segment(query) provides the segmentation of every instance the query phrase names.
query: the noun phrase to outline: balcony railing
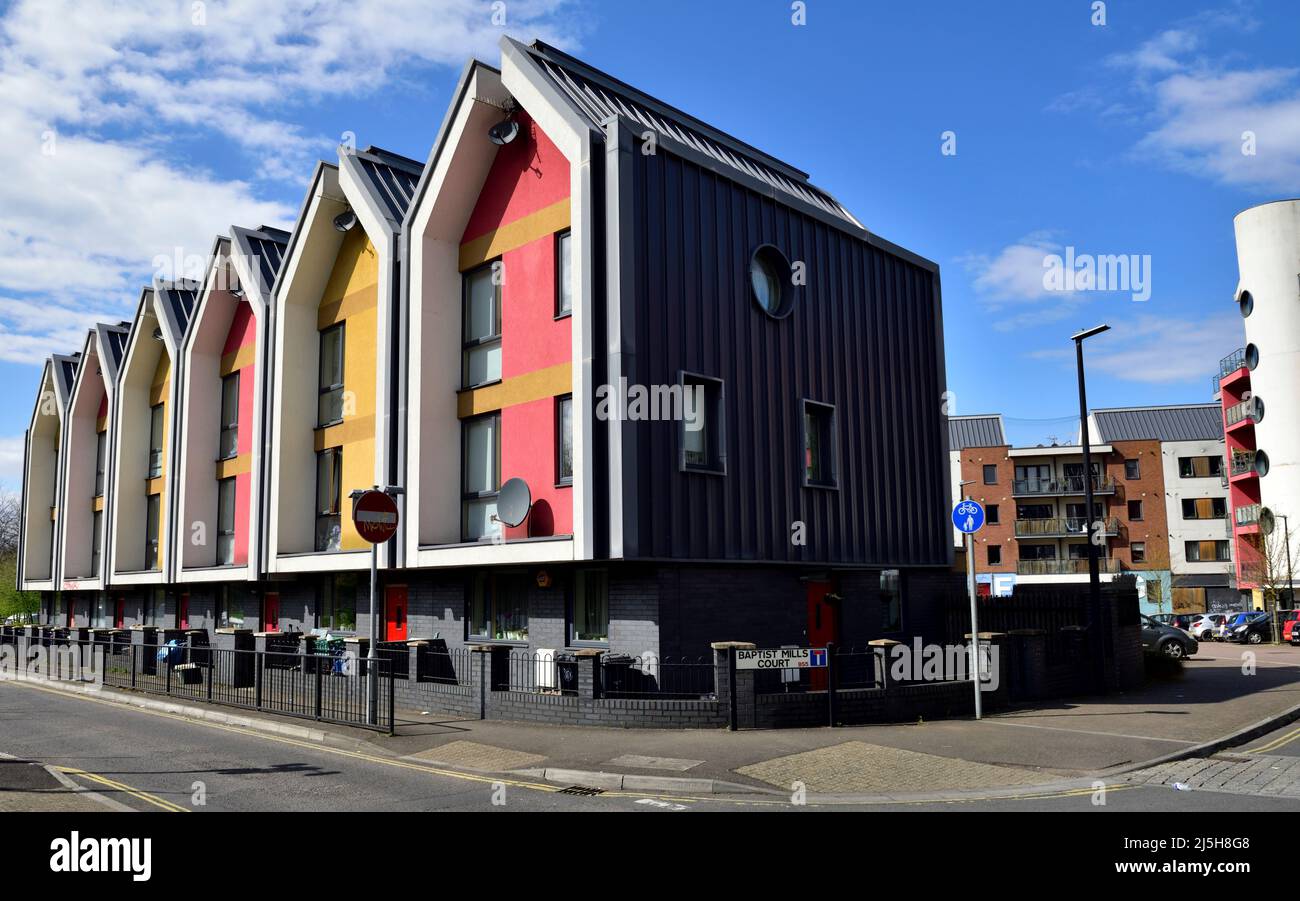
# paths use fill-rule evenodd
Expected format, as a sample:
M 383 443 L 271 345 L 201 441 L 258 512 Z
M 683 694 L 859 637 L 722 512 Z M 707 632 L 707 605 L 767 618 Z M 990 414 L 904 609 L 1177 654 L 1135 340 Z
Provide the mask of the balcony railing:
M 1013 496 L 1044 496 L 1078 494 L 1083 494 L 1085 490 L 1084 476 L 1069 476 L 1061 478 L 1014 480 L 1013 485 Z M 1094 494 L 1102 495 L 1115 493 L 1115 480 L 1107 476 L 1093 476 L 1092 481 Z
M 1226 377 L 1236 371 L 1245 366 L 1245 348 L 1243 347 L 1234 351 L 1220 360 L 1219 367 L 1219 380 Z
M 1256 422 L 1261 418 L 1259 410 L 1259 403 L 1257 398 L 1253 397 L 1227 408 L 1225 415 L 1225 425 L 1230 426 L 1246 420 Z
M 1060 537 L 1087 536 L 1089 532 L 1088 520 L 1082 517 L 1035 519 L 1017 520 L 1015 524 L 1015 537 Z M 1119 533 L 1119 519 L 1114 517 L 1102 520 L 1105 535 L 1112 536 Z
M 1232 451 L 1230 467 L 1232 476 L 1242 475 L 1254 471 L 1255 459 L 1255 451 L 1243 452 Z
M 1236 507 L 1234 514 L 1234 519 L 1237 526 L 1247 526 L 1259 524 L 1262 507 L 1260 504 L 1250 504 Z
M 1089 571 L 1088 559 L 1068 558 L 1064 559 L 1023 560 L 1017 561 L 1017 575 L 1087 575 Z M 1099 572 L 1113 574 L 1120 572 L 1120 561 L 1114 558 L 1098 558 Z

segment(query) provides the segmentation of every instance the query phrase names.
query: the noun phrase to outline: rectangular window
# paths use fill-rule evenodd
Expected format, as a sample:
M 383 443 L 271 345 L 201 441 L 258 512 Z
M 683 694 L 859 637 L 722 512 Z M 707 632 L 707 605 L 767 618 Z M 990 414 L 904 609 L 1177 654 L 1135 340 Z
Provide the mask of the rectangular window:
M 224 584 L 218 586 L 217 605 L 217 620 L 220 628 L 242 628 L 245 622 L 244 617 L 243 595 L 239 589 Z
M 144 625 L 163 627 L 166 610 L 166 594 L 164 589 L 160 588 L 149 589 L 145 594 Z
M 96 438 L 96 468 L 94 496 L 103 497 L 106 472 L 106 446 L 107 432 L 98 432 Z
M 571 232 L 566 231 L 557 235 L 556 250 L 557 284 L 557 317 L 571 314 L 572 308 Z
M 155 494 L 147 496 L 146 509 L 146 538 L 144 570 L 159 570 L 160 495 Z
M 232 477 L 218 481 L 218 490 L 216 560 L 216 565 L 231 565 L 235 562 L 234 557 L 236 505 L 236 479 Z
M 1185 557 L 1188 562 L 1226 562 L 1231 560 L 1229 542 L 1225 540 L 1193 541 L 1185 542 Z
M 572 395 L 556 398 L 556 432 L 557 438 L 556 483 L 562 485 L 573 484 L 573 412 Z
M 1127 513 L 1129 521 L 1141 521 L 1143 517 L 1142 501 L 1138 500 L 1129 500 L 1127 503 Z
M 1018 555 L 1020 560 L 1047 560 L 1056 558 L 1056 549 L 1054 545 L 1042 545 L 1020 544 L 1018 548 Z
M 837 455 L 834 407 L 816 402 L 804 400 L 804 454 L 805 484 L 809 486 L 834 487 L 837 483 L 836 459 Z
M 995 545 L 989 545 L 987 548 L 987 561 L 989 565 L 1000 565 L 1002 562 L 1002 550 L 1001 546 Z
M 496 514 L 498 492 L 500 485 L 500 413 L 496 413 L 464 421 L 463 425 L 462 474 L 462 540 L 477 541 L 491 536 L 495 530 L 492 518 Z
M 571 636 L 573 642 L 607 643 L 609 626 L 608 578 L 605 570 L 580 570 L 575 573 L 574 580 Z
M 1198 457 L 1179 457 L 1179 474 L 1181 478 L 1200 478 L 1219 477 L 1222 471 L 1223 458 L 1216 456 L 1202 456 Z
M 1137 459 L 1127 459 L 1124 461 L 1125 471 L 1125 476 L 1126 480 L 1135 480 L 1140 479 L 1140 461 Z
M 93 511 L 92 522 L 91 577 L 99 576 L 101 562 L 103 531 L 103 511 Z
M 884 570 L 880 572 L 879 589 L 879 595 L 881 607 L 881 629 L 887 633 L 902 631 L 902 615 L 901 576 L 899 570 Z
M 1000 514 L 999 505 L 995 504 L 986 505 L 986 524 L 991 524 L 995 525 L 1000 523 Z
M 998 484 L 997 466 L 994 464 L 987 464 L 983 466 L 983 484 L 988 485 L 994 485 Z
M 341 546 L 341 496 L 342 448 L 330 448 L 317 453 L 316 488 L 315 549 L 319 552 L 330 552 L 339 550 Z
M 1182 518 L 1186 520 L 1223 519 L 1227 516 L 1226 502 L 1224 498 L 1186 498 L 1181 500 L 1182 512 Z
M 219 447 L 219 459 L 229 459 L 238 455 L 238 444 L 240 374 L 236 372 L 224 377 L 221 383 L 221 403 Z
M 679 469 L 685 471 L 725 474 L 724 392 L 722 380 L 682 372 L 680 379 L 682 390 L 682 419 L 679 431 L 680 446 Z
M 345 328 L 345 323 L 339 323 L 321 331 L 319 342 L 318 403 L 317 427 L 322 427 L 341 422 L 343 418 Z
M 347 573 L 325 578 L 321 584 L 317 622 L 319 627 L 335 632 L 356 631 L 356 613 L 357 579 L 355 574 Z
M 501 304 L 502 294 L 496 267 L 500 265 L 499 260 L 465 274 L 463 278 L 463 341 L 462 386 L 466 388 L 498 381 L 501 377 Z
M 148 465 L 148 478 L 152 479 L 161 476 L 163 464 L 164 416 L 164 405 L 160 403 L 151 407 L 150 441 Z
M 1017 507 L 1017 519 L 1022 520 L 1037 520 L 1054 518 L 1055 514 L 1055 508 L 1050 504 L 1019 504 Z
M 474 576 L 469 620 L 472 638 L 502 641 L 528 641 L 527 601 L 529 581 L 527 573 L 484 573 Z
M 1145 547 L 1145 542 L 1133 542 L 1130 546 L 1131 562 L 1135 564 L 1146 562 Z

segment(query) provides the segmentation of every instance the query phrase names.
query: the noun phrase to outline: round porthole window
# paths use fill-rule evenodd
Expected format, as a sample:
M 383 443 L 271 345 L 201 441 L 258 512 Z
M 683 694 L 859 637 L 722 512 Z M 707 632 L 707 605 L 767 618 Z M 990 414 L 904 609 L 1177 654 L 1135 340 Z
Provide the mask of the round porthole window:
M 1251 411 L 1251 415 L 1254 422 L 1261 422 L 1264 417 L 1265 409 L 1264 403 L 1260 397 L 1254 396 Z
M 1253 343 L 1249 343 L 1246 347 L 1244 353 L 1244 361 L 1247 368 L 1252 371 L 1256 370 L 1259 360 L 1259 355 L 1258 348 Z
M 1257 450 L 1254 457 L 1254 469 L 1257 475 L 1262 478 L 1268 474 L 1269 468 L 1269 459 L 1267 454 L 1262 450 Z
M 1258 521 L 1259 531 L 1265 535 L 1271 535 L 1275 527 L 1275 517 L 1272 511 L 1268 507 L 1263 507 L 1258 514 Z
M 1253 297 L 1249 291 L 1243 291 L 1239 299 L 1239 307 L 1243 318 L 1249 317 L 1253 311 Z
M 754 251 L 749 267 L 752 295 L 757 305 L 768 315 L 774 318 L 783 318 L 792 310 L 794 290 L 791 281 L 791 266 L 782 252 L 772 245 L 762 245 Z

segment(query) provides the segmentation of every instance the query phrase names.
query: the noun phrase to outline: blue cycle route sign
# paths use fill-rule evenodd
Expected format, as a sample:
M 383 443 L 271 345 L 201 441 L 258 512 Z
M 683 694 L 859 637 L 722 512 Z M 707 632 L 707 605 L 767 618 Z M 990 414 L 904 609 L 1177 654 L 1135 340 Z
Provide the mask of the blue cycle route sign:
M 985 523 L 985 511 L 980 503 L 970 500 L 963 500 L 954 507 L 952 515 L 952 520 L 954 527 L 964 534 L 972 534 L 981 529 Z

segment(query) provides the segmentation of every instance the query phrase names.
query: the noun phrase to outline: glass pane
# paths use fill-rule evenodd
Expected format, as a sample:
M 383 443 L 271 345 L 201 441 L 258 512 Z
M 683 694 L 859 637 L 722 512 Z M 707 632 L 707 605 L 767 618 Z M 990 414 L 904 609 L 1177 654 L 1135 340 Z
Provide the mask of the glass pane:
M 816 413 L 810 411 L 805 413 L 805 455 L 806 475 L 809 482 L 820 482 L 823 478 L 823 474 L 821 462 L 820 427 Z
M 317 454 L 316 511 L 319 514 L 334 514 L 339 512 L 340 495 L 341 449 L 331 449 Z
M 499 341 L 466 349 L 464 361 L 463 384 L 467 386 L 476 385 L 499 380 L 501 376 L 501 345 Z
M 230 533 L 234 531 L 236 496 L 236 479 L 226 479 L 219 482 L 219 490 L 217 528 L 218 533 Z
M 339 515 L 323 515 L 316 518 L 316 544 L 315 549 L 322 552 L 335 551 L 339 550 L 341 545 L 341 524 Z
M 95 496 L 102 496 L 104 492 L 104 488 L 106 453 L 106 432 L 99 432 L 97 436 L 95 489 Z
M 343 353 L 344 345 L 342 324 L 328 328 L 321 332 L 319 370 L 319 388 L 323 390 L 328 388 L 341 386 L 343 382 Z
M 559 244 L 558 264 L 560 268 L 559 277 L 560 294 L 558 308 L 560 313 L 572 312 L 572 284 L 571 261 L 571 233 L 560 235 Z
M 499 313 L 497 307 L 497 286 L 493 284 L 493 271 L 490 265 L 466 276 L 466 307 L 464 321 L 464 340 L 469 341 L 491 337 L 499 334 Z
M 475 575 L 470 614 L 470 635 L 486 636 L 489 622 L 489 601 L 488 592 L 489 584 L 487 575 Z
M 495 525 L 490 518 L 495 515 L 497 510 L 497 498 L 476 499 L 464 501 L 464 529 L 465 539 L 469 541 L 475 541 L 489 536 L 496 531 Z
M 696 404 L 694 420 L 685 422 L 683 426 L 686 463 L 690 465 L 704 466 L 709 464 L 707 440 L 707 433 L 709 428 L 708 415 L 709 411 L 707 402 Z M 695 386 L 688 383 L 683 387 L 687 390 L 695 390 Z
M 527 594 L 528 581 L 526 577 L 513 575 L 496 577 L 496 594 L 494 601 L 495 628 L 493 637 L 498 640 L 507 640 L 522 641 L 528 639 Z
M 324 425 L 341 421 L 343 417 L 343 388 L 334 388 L 320 395 L 318 401 L 318 425 Z
M 575 640 L 582 641 L 604 642 L 608 640 L 608 591 L 607 574 L 602 571 L 585 571 L 577 574 L 575 585 L 574 614 Z
M 217 554 L 216 561 L 217 565 L 230 565 L 234 563 L 234 535 L 218 535 L 217 540 Z
M 559 431 L 559 445 L 558 476 L 561 481 L 571 480 L 573 475 L 572 458 L 573 445 L 572 422 L 572 398 L 564 398 L 559 401 L 558 427 Z
M 776 313 L 780 295 L 780 288 L 776 276 L 767 263 L 759 258 L 755 258 L 751 267 L 751 278 L 754 291 L 761 306 L 770 313 Z
M 464 492 L 468 494 L 495 491 L 499 488 L 497 469 L 498 442 L 497 437 L 497 420 L 495 416 L 466 423 L 466 457 L 464 469 Z
M 230 428 L 238 425 L 239 401 L 239 374 L 234 374 L 223 378 L 222 383 L 222 399 L 221 424 L 223 428 Z

